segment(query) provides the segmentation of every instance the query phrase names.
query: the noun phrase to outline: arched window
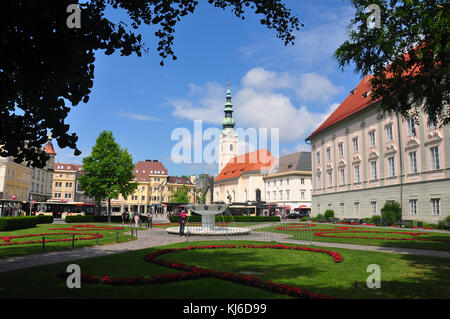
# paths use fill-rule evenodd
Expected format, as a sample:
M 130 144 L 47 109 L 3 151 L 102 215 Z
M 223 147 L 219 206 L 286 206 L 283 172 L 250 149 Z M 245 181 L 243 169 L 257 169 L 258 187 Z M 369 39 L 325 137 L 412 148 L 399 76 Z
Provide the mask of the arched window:
M 233 144 L 230 144 L 230 151 L 233 151 Z

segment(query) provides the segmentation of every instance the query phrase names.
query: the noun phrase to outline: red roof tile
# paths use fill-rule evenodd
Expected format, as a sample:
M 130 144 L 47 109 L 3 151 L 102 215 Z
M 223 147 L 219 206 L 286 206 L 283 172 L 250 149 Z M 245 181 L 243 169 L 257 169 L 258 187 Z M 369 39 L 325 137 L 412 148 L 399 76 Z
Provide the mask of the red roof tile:
M 56 155 L 56 153 L 53 146 L 51 141 L 49 140 L 46 144 L 44 148 L 44 151 L 48 154 L 52 155 Z
M 351 115 L 364 109 L 376 102 L 371 99 L 369 92 L 371 88 L 371 80 L 374 76 L 369 75 L 364 78 L 350 94 L 322 124 L 314 131 L 310 135 L 306 140 L 308 140 L 313 136 L 324 130 L 329 127 L 343 120 Z
M 73 164 L 67 163 L 55 163 L 54 166 L 54 170 L 57 171 L 71 171 L 75 172 L 81 170 L 82 170 L 82 165 Z
M 145 181 L 145 182 L 149 181 L 149 175 L 168 175 L 168 172 L 164 165 L 160 162 L 155 160 L 148 160 L 144 161 L 140 161 L 135 165 L 134 170 L 134 174 L 138 179 L 138 181 Z
M 231 178 L 235 178 L 241 176 L 243 173 L 253 171 L 259 171 L 268 170 L 273 167 L 277 159 L 266 149 L 262 149 L 232 158 L 222 170 L 216 178 L 215 181 L 217 182 L 227 180 Z

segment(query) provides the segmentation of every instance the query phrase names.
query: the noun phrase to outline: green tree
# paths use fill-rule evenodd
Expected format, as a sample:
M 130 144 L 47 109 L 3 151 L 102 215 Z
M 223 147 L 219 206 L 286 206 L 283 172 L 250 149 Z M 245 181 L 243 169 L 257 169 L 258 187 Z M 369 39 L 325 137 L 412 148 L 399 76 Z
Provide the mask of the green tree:
M 450 13 L 450 6 L 448 0 L 351 0 L 352 4 L 358 9 L 349 27 L 348 39 L 335 52 L 335 57 L 342 69 L 351 63 L 355 66 L 355 71 L 364 75 L 373 74 L 371 98 L 375 100 L 381 99 L 381 109 L 388 112 L 397 112 L 406 117 L 412 113 L 416 118 L 421 110 L 427 113 L 430 119 L 444 125 L 450 122 L 449 96 L 450 78 L 450 41 L 449 37 Z M 366 9 L 371 5 L 377 5 L 380 9 L 380 15 L 376 17 L 376 11 Z M 370 21 L 380 21 L 379 28 Z
M 75 12 L 67 12 L 68 6 L 80 2 L 76 0 L 32 1 L 28 0 L 1 0 L 0 5 L 0 143 L 0 156 L 13 156 L 19 164 L 24 160 L 36 167 L 43 167 L 48 159 L 48 155 L 40 149 L 47 140 L 48 129 L 60 148 L 68 147 L 75 150 L 74 155 L 81 154 L 76 145 L 78 138 L 75 133 L 70 134 L 65 120 L 72 106 L 78 105 L 81 101 L 87 103 L 93 86 L 95 54 L 103 53 L 111 56 L 117 49 L 123 57 L 133 54 L 140 56 L 148 51 L 136 29 L 143 24 L 156 29 L 154 34 L 158 42 L 156 50 L 161 57 L 161 66 L 167 57 L 177 58 L 172 48 L 174 42 L 175 26 L 183 17 L 194 13 L 199 1 L 187 0 L 92 0 L 79 3 L 81 22 L 80 28 L 69 28 L 67 23 Z M 236 17 L 244 19 L 244 13 L 248 13 L 248 9 L 262 16 L 261 23 L 271 29 L 275 29 L 278 37 L 284 41 L 285 45 L 292 44 L 295 38 L 293 32 L 299 29 L 299 21 L 280 0 L 208 0 L 209 4 L 221 9 L 230 9 Z M 130 21 L 114 22 L 114 12 L 118 9 L 123 10 Z
M 390 201 L 385 203 L 385 204 L 381 210 L 381 215 L 382 221 L 387 223 L 389 225 L 393 225 L 397 223 L 398 221 L 402 219 L 402 210 L 399 202 L 394 201 Z
M 97 139 L 90 156 L 83 158 L 83 173 L 79 178 L 80 188 L 89 196 L 94 197 L 97 202 L 106 200 L 108 204 L 108 222 L 111 222 L 111 199 L 117 197 L 120 193 L 125 198 L 134 193 L 137 187 L 137 183 L 133 182 L 134 176 L 133 172 L 134 166 L 131 155 L 126 150 L 121 148 L 114 138 L 112 132 L 103 130 Z
M 189 193 L 189 190 L 187 186 L 185 185 L 183 185 L 183 186 L 177 189 L 173 194 L 171 198 L 171 202 L 176 203 L 189 203 L 189 198 L 187 194 Z

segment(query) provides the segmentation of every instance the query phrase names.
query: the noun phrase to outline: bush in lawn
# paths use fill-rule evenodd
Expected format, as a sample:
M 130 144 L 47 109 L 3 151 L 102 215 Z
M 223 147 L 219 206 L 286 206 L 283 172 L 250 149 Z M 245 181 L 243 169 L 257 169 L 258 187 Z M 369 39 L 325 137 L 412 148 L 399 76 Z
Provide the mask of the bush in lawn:
M 40 215 L 36 216 L 37 218 L 37 224 L 49 224 L 53 223 L 53 216 L 49 216 Z
M 307 222 L 308 221 L 308 217 L 304 216 L 306 217 L 299 218 L 301 219 L 299 221 L 303 222 Z
M 108 216 L 89 215 L 81 216 L 77 216 L 73 215 L 75 216 L 68 216 L 65 218 L 65 222 L 68 223 L 74 223 L 93 222 L 104 223 L 108 222 Z M 111 222 L 114 223 L 122 223 L 122 217 L 120 216 L 111 216 Z M 147 216 L 142 216 L 141 214 L 140 219 L 141 223 L 143 223 L 147 222 Z
M 402 217 L 402 213 L 400 205 L 398 202 L 392 201 L 394 202 L 386 202 L 382 209 L 381 210 L 381 214 L 383 222 L 387 222 L 388 225 L 393 225 L 397 223 Z
M 327 220 L 331 220 L 329 219 L 334 218 L 334 212 L 333 210 L 327 209 L 324 214 L 324 216 Z
M 437 227 L 439 229 L 445 230 L 449 229 L 450 223 L 450 216 L 447 216 L 446 218 L 438 222 Z
M 381 216 L 377 215 L 374 215 L 376 216 L 372 216 L 370 219 L 370 222 L 373 224 L 377 225 L 377 226 L 382 224 L 382 220 Z
M 37 221 L 37 217 L 35 216 L 22 216 L 20 217 L 4 217 L 0 218 L 0 231 L 15 230 L 20 229 L 31 228 L 36 227 Z

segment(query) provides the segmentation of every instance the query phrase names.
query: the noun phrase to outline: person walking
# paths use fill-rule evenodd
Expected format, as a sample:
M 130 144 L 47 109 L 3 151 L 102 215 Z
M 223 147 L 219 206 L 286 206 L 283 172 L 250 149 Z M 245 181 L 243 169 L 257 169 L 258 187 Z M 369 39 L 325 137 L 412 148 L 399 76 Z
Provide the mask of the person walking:
M 179 236 L 183 236 L 184 234 L 184 229 L 186 221 L 186 214 L 184 210 L 183 209 L 180 213 L 179 217 L 179 221 L 180 227 Z
M 137 213 L 135 213 L 134 216 L 135 228 L 138 228 L 138 225 L 140 222 L 139 214 Z
M 153 212 L 149 211 L 147 217 L 148 217 L 148 221 L 147 228 L 153 229 L 152 228 L 152 216 L 153 218 L 152 213 Z

